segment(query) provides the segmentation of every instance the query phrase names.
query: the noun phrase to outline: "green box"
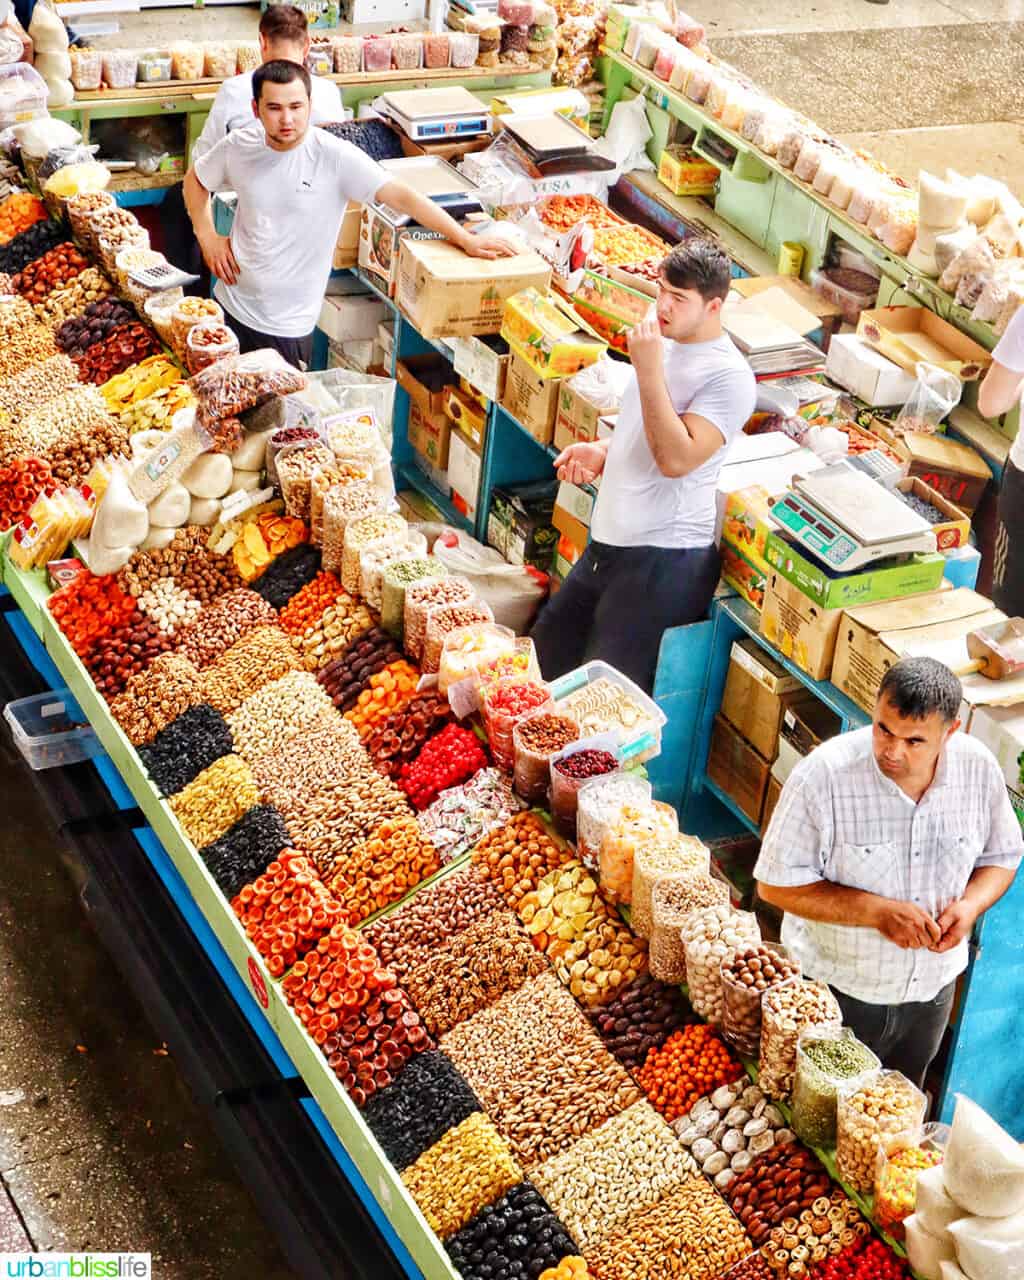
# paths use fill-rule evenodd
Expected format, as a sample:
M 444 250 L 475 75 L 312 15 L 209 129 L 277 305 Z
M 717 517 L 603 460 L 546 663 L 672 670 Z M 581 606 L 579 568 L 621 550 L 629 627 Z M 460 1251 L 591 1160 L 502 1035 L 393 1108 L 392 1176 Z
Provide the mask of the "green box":
M 768 534 L 765 545 L 764 557 L 768 564 L 817 604 L 826 609 L 845 608 L 935 591 L 941 584 L 946 559 L 938 553 L 919 554 L 904 563 L 865 570 L 840 576 L 831 576 L 822 565 L 805 556 L 791 543 L 773 532 Z

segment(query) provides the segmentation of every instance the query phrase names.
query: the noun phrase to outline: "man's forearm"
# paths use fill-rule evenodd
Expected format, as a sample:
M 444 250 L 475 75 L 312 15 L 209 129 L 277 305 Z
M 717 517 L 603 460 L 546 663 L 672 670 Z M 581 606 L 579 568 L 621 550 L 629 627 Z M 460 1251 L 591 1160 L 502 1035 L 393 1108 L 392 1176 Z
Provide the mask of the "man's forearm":
M 688 449 L 693 443 L 690 433 L 673 406 L 665 381 L 663 369 L 659 367 L 651 370 L 636 370 L 644 429 L 650 451 L 660 471 L 667 476 L 683 476 L 689 469 Z
M 992 907 L 1009 889 L 1013 881 L 1015 872 L 1004 867 L 989 866 L 976 869 L 971 876 L 963 897 L 975 909 L 978 916 Z
M 758 892 L 765 901 L 790 914 L 821 923 L 877 928 L 878 910 L 884 899 L 868 892 L 824 881 L 800 886 L 775 887 L 758 881 Z
M 459 247 L 463 247 L 469 233 L 447 213 L 435 203 L 403 183 L 398 194 L 389 202 L 400 212 L 406 213 L 416 224 L 435 232 Z
M 194 171 L 190 168 L 183 181 L 183 197 L 197 240 L 202 244 L 204 239 L 216 233 L 212 213 L 211 195 L 196 177 Z

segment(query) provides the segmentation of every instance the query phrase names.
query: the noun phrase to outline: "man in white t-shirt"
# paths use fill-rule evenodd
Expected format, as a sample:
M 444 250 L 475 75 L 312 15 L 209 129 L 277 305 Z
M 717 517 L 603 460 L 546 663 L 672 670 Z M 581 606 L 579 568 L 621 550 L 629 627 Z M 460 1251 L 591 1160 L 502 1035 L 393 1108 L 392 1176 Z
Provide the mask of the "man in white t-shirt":
M 238 334 L 242 351 L 274 346 L 291 364 L 308 364 L 314 328 L 321 308 L 341 219 L 348 201 L 363 203 L 379 198 L 427 229 L 440 234 L 472 256 L 492 258 L 513 252 L 503 240 L 493 236 L 474 236 L 432 202 L 395 179 L 355 146 L 309 125 L 311 78 L 303 66 L 281 60 L 266 63 L 253 73 L 254 123 L 228 134 L 190 168 L 184 182 L 185 201 L 206 263 L 219 279 L 214 292 L 232 329 Z M 210 193 L 226 189 L 237 192 L 238 203 L 230 238 L 218 235 L 213 224 Z
M 554 462 L 559 479 L 582 485 L 602 477 L 592 520 L 590 544 L 562 586 L 540 615 L 532 633 L 545 677 L 557 677 L 591 655 L 611 663 L 647 690 L 652 689 L 662 634 L 668 628 L 704 618 L 719 578 L 719 554 L 714 540 L 716 481 L 728 448 L 756 407 L 754 374 L 721 327 L 721 309 L 730 287 L 730 261 L 714 243 L 694 236 L 677 245 L 662 263 L 656 310 L 630 332 L 629 349 L 635 375 L 627 387 L 611 440 L 570 445 Z
M 1024 615 L 1024 432 L 1019 431 L 1012 444 L 1003 474 L 998 501 L 998 520 L 993 570 L 993 598 L 998 607 L 1012 616 Z M 1008 412 L 1021 403 L 1024 396 L 1024 307 L 1017 310 L 993 352 L 993 362 L 979 390 L 978 407 L 983 416 L 990 419 Z

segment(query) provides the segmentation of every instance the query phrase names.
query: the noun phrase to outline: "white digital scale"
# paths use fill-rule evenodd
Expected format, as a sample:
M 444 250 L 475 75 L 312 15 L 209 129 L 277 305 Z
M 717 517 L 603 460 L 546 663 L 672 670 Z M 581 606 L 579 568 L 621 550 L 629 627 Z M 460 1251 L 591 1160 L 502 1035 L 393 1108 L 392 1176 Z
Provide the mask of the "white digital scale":
M 450 141 L 474 137 L 491 131 L 491 115 L 481 102 L 461 85 L 417 90 L 405 90 L 385 93 L 373 102 L 374 109 L 391 121 L 410 139 L 417 142 Z
M 793 481 L 793 488 L 772 506 L 772 515 L 789 537 L 830 568 L 843 572 L 854 571 L 884 559 L 936 551 L 936 535 L 927 521 L 868 475 L 842 462 Z

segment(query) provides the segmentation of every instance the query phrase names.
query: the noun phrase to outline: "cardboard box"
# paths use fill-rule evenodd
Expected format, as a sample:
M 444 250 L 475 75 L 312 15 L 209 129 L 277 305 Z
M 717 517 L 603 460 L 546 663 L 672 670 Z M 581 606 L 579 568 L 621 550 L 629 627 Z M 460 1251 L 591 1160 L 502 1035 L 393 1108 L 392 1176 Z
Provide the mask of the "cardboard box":
M 719 714 L 715 719 L 707 768 L 707 774 L 737 805 L 742 812 L 755 824 L 760 824 L 770 772 L 769 763 Z
M 526 289 L 547 290 L 551 276 L 550 266 L 538 255 L 530 251 L 499 259 L 472 259 L 446 241 L 407 238 L 401 241 L 395 298 L 398 304 L 423 337 L 474 336 L 498 333 L 501 328 L 506 301 Z
M 479 498 L 482 460 L 478 451 L 462 431 L 453 429 L 450 438 L 450 446 L 447 468 L 453 499 L 457 508 L 470 518 L 475 516 Z
M 719 169 L 692 150 L 679 146 L 672 146 L 665 149 L 660 155 L 657 173 L 658 179 L 675 196 L 697 196 L 714 194 L 719 178 Z
M 924 306 L 896 306 L 866 310 L 860 314 L 856 333 L 871 346 L 910 375 L 914 375 L 916 363 L 923 360 L 945 370 L 965 381 L 976 380 L 992 363 L 992 354 Z
M 441 356 L 430 353 L 398 360 L 396 366 L 396 381 L 408 394 L 412 403 L 419 406 L 423 411 L 435 415 L 444 413 L 448 394 L 454 378 L 452 366 Z
M 782 289 L 797 303 L 817 318 L 817 326 L 829 334 L 838 331 L 842 321 L 842 309 L 824 297 L 797 276 L 770 275 L 737 277 L 731 281 L 731 289 L 748 299 L 771 289 Z
M 475 449 L 480 449 L 483 444 L 487 427 L 487 409 L 479 404 L 474 397 L 455 387 L 450 387 L 445 402 L 445 411 L 458 429 L 462 431 Z
M 449 339 L 448 344 L 453 352 L 453 361 L 456 373 L 487 399 L 500 402 L 504 394 L 507 372 L 511 359 L 511 355 L 504 340 L 495 335 L 485 339 L 473 337 Z
M 765 570 L 768 566 L 764 554 L 768 535 L 778 527 L 771 513 L 774 498 L 763 485 L 750 485 L 726 495 L 720 541 L 736 549 L 747 561 Z
M 735 547 L 723 541 L 720 547 L 721 573 L 722 580 L 732 587 L 744 599 L 760 612 L 763 606 L 768 569 L 766 565 L 756 557 L 748 557 Z
M 768 534 L 765 545 L 764 558 L 769 567 L 777 571 L 823 608 L 842 608 L 936 591 L 941 583 L 945 561 L 939 553 L 918 554 L 901 564 L 872 567 L 845 574 L 832 574 L 823 565 L 781 534 L 773 532 Z
M 556 497 L 556 507 L 560 507 L 589 528 L 596 500 L 595 496 L 587 489 L 570 483 L 566 481 L 560 481 Z
M 557 545 L 554 562 L 554 574 L 563 581 L 582 555 L 584 548 L 575 544 L 568 534 L 561 534 Z
M 879 686 L 886 671 L 904 655 L 933 656 L 955 668 L 967 662 L 966 637 L 969 632 L 1004 619 L 1005 615 L 986 598 L 968 589 L 960 588 L 905 600 L 891 601 L 849 610 L 844 614 L 836 646 L 832 682 L 869 713 L 873 710 Z
M 404 132 L 398 131 L 404 156 L 429 156 L 452 162 L 470 153 L 483 150 L 490 146 L 494 138 L 487 133 L 474 138 L 457 141 L 420 143 L 409 138 Z
M 1024 827 L 1024 707 L 1019 705 L 1006 707 L 987 706 L 973 708 L 967 728 L 971 736 L 980 740 L 995 756 L 1002 771 L 1012 806 L 1020 823 Z
M 566 304 L 557 304 L 537 287 L 527 288 L 510 298 L 505 306 L 500 331 L 511 348 L 545 378 L 553 379 L 569 377 L 596 362 L 607 351 L 607 343 L 598 339 L 582 328 L 579 319 Z
M 413 462 L 415 466 L 434 486 L 444 498 L 449 498 L 451 494 L 451 487 L 448 479 L 447 470 L 433 464 L 427 456 L 421 452 L 413 451 Z
M 951 502 L 925 481 L 916 476 L 909 476 L 897 484 L 897 491 L 906 494 L 911 494 L 934 506 L 948 518 L 932 526 L 935 533 L 939 550 L 945 552 L 968 545 L 971 525 L 970 517 L 961 509 Z
M 488 521 L 488 540 L 511 564 L 533 566 L 545 572 L 550 572 L 559 535 L 552 522 L 556 486 L 551 482 L 545 482 L 508 488 L 497 487 L 493 490 Z
M 769 779 L 765 799 L 761 824 L 762 830 L 766 831 L 776 808 L 782 792 L 782 785 L 772 773 Z
M 977 507 L 992 476 L 991 470 L 981 455 L 970 446 L 948 439 L 944 435 L 910 432 L 898 437 L 885 423 L 876 418 L 872 422 L 872 431 L 907 462 L 910 476 L 919 478 L 964 513 L 972 513 Z
M 574 549 L 577 555 L 569 563 L 574 563 L 586 548 L 589 538 L 589 527 L 556 503 L 553 513 L 552 522 L 555 529 L 562 535 L 559 542 L 559 551 L 563 554 L 561 545 L 567 541 Z
M 761 618 L 761 633 L 787 657 L 814 679 L 821 680 L 828 678 L 832 665 L 840 623 L 844 612 L 840 609 L 825 609 L 784 578 L 778 571 L 771 571 L 767 579 Z
M 450 419 L 443 413 L 435 413 L 425 409 L 413 400 L 410 405 L 408 424 L 408 439 L 416 453 L 421 455 L 434 467 L 443 471 L 448 467 L 452 425 Z
M 831 338 L 825 369 L 826 376 L 871 406 L 891 406 L 904 404 L 914 388 L 915 378 L 874 349 L 855 334 L 836 334 Z
M 618 350 L 626 351 L 629 331 L 650 313 L 653 303 L 650 295 L 606 274 L 585 270 L 579 283 L 571 294 L 572 302 L 579 315 Z
M 398 224 L 384 210 L 371 205 L 365 205 L 362 210 L 358 246 L 358 265 L 373 278 L 375 284 L 390 296 L 394 296 L 397 278 L 400 244 L 411 231 L 406 224 Z M 432 235 L 421 230 L 421 234 Z
M 546 445 L 552 442 L 561 381 L 543 378 L 532 365 L 515 352 L 510 363 L 502 406 L 540 443 Z
M 373 341 L 377 336 L 377 330 L 387 311 L 386 304 L 374 294 L 359 295 L 328 295 L 324 298 L 317 325 L 331 340 L 342 344 L 355 341 Z
M 363 205 L 349 201 L 343 214 L 332 260 L 332 270 L 350 269 L 358 264 L 360 232 Z
M 720 712 L 745 739 L 770 763 L 776 758 L 783 715 L 788 706 L 806 701 L 814 697 L 796 676 L 790 674 L 767 654 L 754 640 L 748 638 L 733 643 Z
M 804 757 L 804 756 L 791 742 L 780 736 L 778 743 L 778 753 L 771 767 L 771 776 L 784 786 L 794 770 Z
M 801 756 L 806 756 L 819 745 L 840 733 L 842 726 L 841 718 L 819 699 L 814 698 L 802 703 L 791 705 L 784 709 L 780 731 L 780 742 L 788 742 Z
M 555 444 L 561 449 L 575 442 L 587 442 L 596 440 L 599 421 L 604 411 L 583 396 L 566 381 L 561 383 L 557 406 L 557 412 L 555 428 Z M 564 443 L 558 444 L 560 438 Z

